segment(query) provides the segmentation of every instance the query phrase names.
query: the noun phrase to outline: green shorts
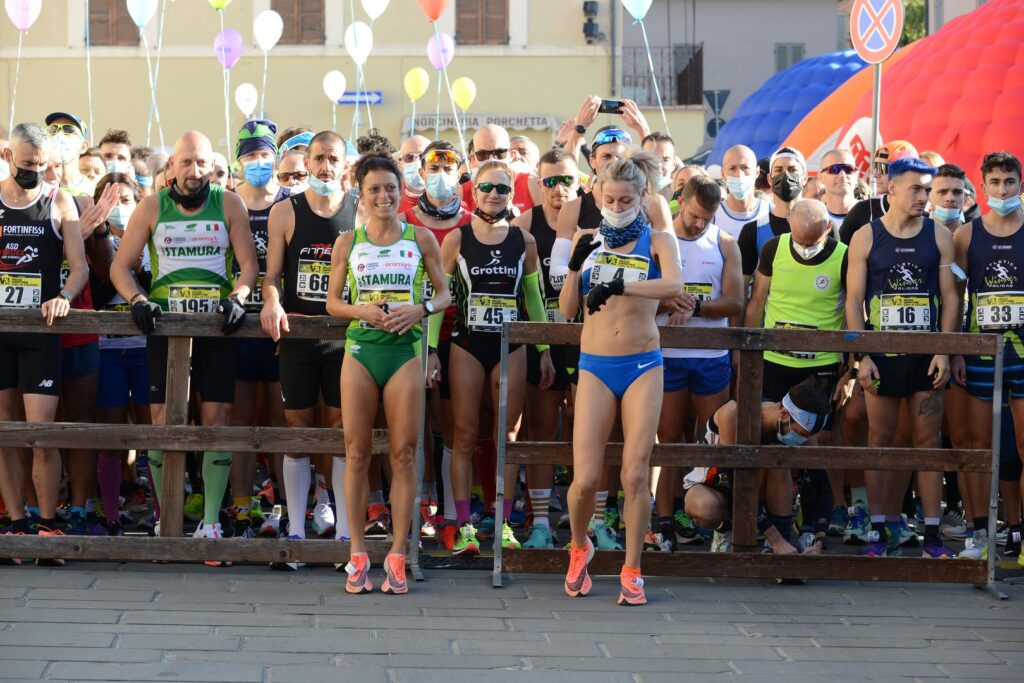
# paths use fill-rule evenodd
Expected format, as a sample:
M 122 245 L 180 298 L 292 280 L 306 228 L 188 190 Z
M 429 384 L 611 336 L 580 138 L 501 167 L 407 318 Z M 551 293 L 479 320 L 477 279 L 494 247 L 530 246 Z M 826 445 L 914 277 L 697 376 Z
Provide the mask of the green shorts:
M 418 357 L 420 352 L 420 346 L 418 342 L 410 344 L 386 345 L 368 343 L 347 338 L 345 345 L 345 354 L 364 366 L 381 391 L 394 374 L 411 359 Z

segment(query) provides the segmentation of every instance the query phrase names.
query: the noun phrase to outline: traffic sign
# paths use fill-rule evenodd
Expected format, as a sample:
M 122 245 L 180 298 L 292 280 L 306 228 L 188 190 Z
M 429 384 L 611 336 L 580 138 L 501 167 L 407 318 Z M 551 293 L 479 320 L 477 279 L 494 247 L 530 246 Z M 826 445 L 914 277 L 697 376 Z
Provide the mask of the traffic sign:
M 353 91 L 346 91 L 343 95 L 336 103 L 340 105 L 374 105 L 381 105 L 383 102 L 382 91 L 363 91 L 359 92 Z
M 850 29 L 851 41 L 859 56 L 869 63 L 878 64 L 884 61 L 895 51 L 902 34 L 904 23 L 904 10 L 902 0 L 855 0 L 850 16 Z

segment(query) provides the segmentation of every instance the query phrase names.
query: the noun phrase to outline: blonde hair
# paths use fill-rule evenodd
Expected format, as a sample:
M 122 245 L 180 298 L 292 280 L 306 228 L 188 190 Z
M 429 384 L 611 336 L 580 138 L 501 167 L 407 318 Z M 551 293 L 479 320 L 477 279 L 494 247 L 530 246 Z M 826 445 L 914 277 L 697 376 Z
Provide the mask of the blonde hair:
M 605 167 L 599 178 L 599 182 L 615 181 L 626 182 L 633 188 L 637 195 L 641 195 L 644 189 L 653 194 L 657 192 L 657 179 L 660 173 L 661 161 L 654 153 L 645 151 L 627 152 L 625 157 L 611 163 Z
M 501 160 L 490 159 L 482 163 L 477 172 L 476 179 L 480 178 L 486 173 L 493 170 L 497 170 L 506 173 L 511 184 L 514 184 L 515 174 L 507 163 Z

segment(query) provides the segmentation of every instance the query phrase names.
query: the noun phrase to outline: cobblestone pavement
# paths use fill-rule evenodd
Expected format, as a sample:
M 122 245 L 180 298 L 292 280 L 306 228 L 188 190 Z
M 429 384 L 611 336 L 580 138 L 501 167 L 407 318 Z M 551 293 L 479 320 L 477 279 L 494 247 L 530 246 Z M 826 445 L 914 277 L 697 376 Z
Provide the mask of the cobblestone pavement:
M 764 581 L 649 578 L 647 588 L 650 602 L 646 607 L 618 608 L 615 578 L 597 578 L 590 598 L 568 599 L 557 576 L 517 575 L 500 590 L 491 589 L 488 573 L 477 571 L 433 571 L 406 596 L 344 594 L 341 575 L 323 567 L 282 574 L 255 565 L 216 569 L 198 565 L 78 563 L 59 569 L 0 567 L 0 679 L 120 681 L 356 681 L 362 682 L 497 681 L 699 681 L 741 677 L 760 682 L 776 681 L 986 679 L 1024 681 L 1024 587 L 1000 585 L 1012 598 L 1002 602 L 973 587 L 823 581 L 803 586 L 782 586 Z M 379 586 L 382 572 L 374 569 L 372 579 Z

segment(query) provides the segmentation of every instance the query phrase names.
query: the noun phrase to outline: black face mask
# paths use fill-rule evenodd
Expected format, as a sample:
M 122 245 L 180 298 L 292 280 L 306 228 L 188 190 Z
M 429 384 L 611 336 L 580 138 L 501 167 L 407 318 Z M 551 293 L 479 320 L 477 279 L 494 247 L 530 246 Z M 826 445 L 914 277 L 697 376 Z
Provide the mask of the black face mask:
M 15 168 L 15 172 L 12 177 L 18 186 L 25 190 L 32 190 L 39 186 L 43 179 L 44 173 L 42 172 L 31 171 L 26 169 L 14 166 L 13 162 L 9 162 L 9 165 Z
M 171 199 L 182 208 L 186 210 L 194 210 L 200 208 L 206 201 L 210 192 L 210 184 L 208 180 L 201 186 L 200 190 L 194 193 L 186 195 L 179 190 L 176 179 L 168 187 L 168 192 Z
M 509 217 L 510 214 L 506 206 L 497 214 L 490 214 L 478 208 L 474 211 L 474 215 L 480 218 L 490 224 L 495 224 Z
M 799 197 L 802 189 L 799 177 L 792 173 L 787 171 L 786 173 L 776 176 L 772 179 L 772 190 L 775 196 L 784 202 L 791 202 Z

